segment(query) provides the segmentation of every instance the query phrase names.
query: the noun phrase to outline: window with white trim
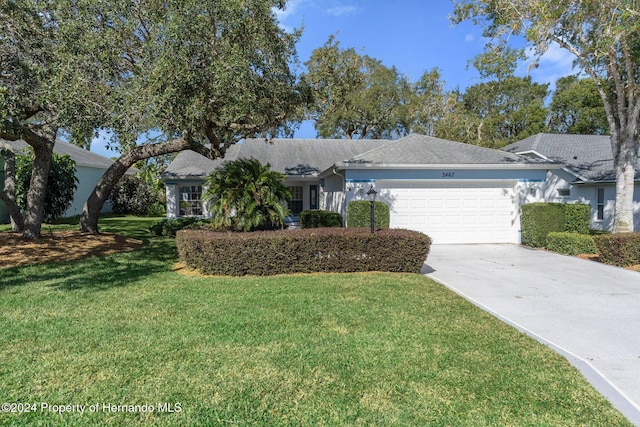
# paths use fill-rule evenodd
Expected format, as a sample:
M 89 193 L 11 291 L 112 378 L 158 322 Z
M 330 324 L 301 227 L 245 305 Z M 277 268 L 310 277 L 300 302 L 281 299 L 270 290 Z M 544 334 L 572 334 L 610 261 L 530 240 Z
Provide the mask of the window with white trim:
M 558 188 L 557 191 L 558 197 L 569 197 L 570 195 L 570 188 Z
M 186 186 L 180 186 L 179 190 L 180 194 L 180 216 L 198 216 L 202 215 L 202 202 L 201 204 L 202 189 L 202 185 L 188 185 Z
M 605 196 L 604 188 L 597 188 L 596 191 L 596 219 L 600 221 L 604 219 Z
M 303 186 L 288 186 L 291 192 L 292 197 L 288 204 L 288 207 L 292 214 L 299 214 L 303 209 Z

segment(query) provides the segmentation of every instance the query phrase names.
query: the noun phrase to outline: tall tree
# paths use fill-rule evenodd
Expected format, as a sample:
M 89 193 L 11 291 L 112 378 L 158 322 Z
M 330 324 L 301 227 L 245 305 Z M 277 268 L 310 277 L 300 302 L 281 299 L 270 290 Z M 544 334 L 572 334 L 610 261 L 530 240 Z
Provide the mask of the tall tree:
M 439 125 L 454 108 L 456 100 L 456 94 L 445 91 L 445 83 L 442 79 L 439 69 L 435 68 L 431 70 L 426 70 L 417 82 L 413 84 L 413 97 L 410 105 L 411 123 L 411 131 L 431 136 L 436 136 Z
M 5 0 L 0 3 L 0 114 L 0 138 L 8 140 L 24 139 L 34 150 L 33 172 L 26 200 L 26 208 L 23 212 L 17 207 L 14 195 L 10 194 L 11 185 L 7 186 L 0 196 L 8 207 L 14 224 L 23 229 L 23 236 L 29 238 L 39 238 L 43 217 L 44 201 L 54 143 L 60 129 L 65 128 L 84 135 L 97 126 L 104 114 L 103 103 L 107 84 L 114 76 L 113 70 L 99 64 L 101 59 L 98 53 L 89 52 L 79 40 L 93 37 L 93 21 L 77 19 L 82 7 L 66 0 L 51 1 L 27 0 L 21 1 Z M 15 181 L 15 176 L 6 176 L 4 180 Z M 94 40 L 96 49 L 100 48 L 100 40 Z
M 501 79 L 482 83 L 469 87 L 463 95 L 463 102 L 466 112 L 474 118 L 476 123 L 475 144 L 487 147 L 497 148 L 544 130 L 546 122 L 547 111 L 543 103 L 548 92 L 548 85 L 535 83 L 530 77 L 523 77 L 509 76 Z
M 395 67 L 387 68 L 380 61 L 365 55 L 358 54 L 353 48 L 343 50 L 332 35 L 325 45 L 314 50 L 309 61 L 305 63 L 308 70 L 302 77 L 313 93 L 313 101 L 308 115 L 315 121 L 315 126 L 319 136 L 350 139 L 359 138 L 394 138 L 408 133 L 408 104 L 411 94 L 411 84 Z
M 551 131 L 556 133 L 579 134 L 593 134 L 602 135 L 608 132 L 608 124 L 604 107 L 596 86 L 591 78 L 581 78 L 572 75 L 558 79 L 556 83 L 556 89 L 549 107 L 550 111 L 548 126 Z
M 633 231 L 633 200 L 635 171 L 640 145 L 639 131 L 640 111 L 640 8 L 638 0 L 457 0 L 453 16 L 454 23 L 470 19 L 484 24 L 485 36 L 495 41 L 487 46 L 489 50 L 503 48 L 511 35 L 520 34 L 533 46 L 538 57 L 548 50 L 549 46 L 554 43 L 574 55 L 576 65 L 593 79 L 604 106 L 611 136 L 611 144 L 616 176 L 616 197 L 614 221 L 614 231 L 621 232 Z
M 14 130 L 12 137 L 20 137 L 29 142 L 32 133 L 48 124 L 52 131 L 47 134 L 46 152 L 50 153 L 58 129 L 66 129 L 76 140 L 87 141 L 96 129 L 111 129 L 122 154 L 104 174 L 86 203 L 80 222 L 81 231 L 96 232 L 101 208 L 118 179 L 136 162 L 146 158 L 191 149 L 212 158 L 223 156 L 227 147 L 244 136 L 270 135 L 286 122 L 300 99 L 290 65 L 295 59 L 295 44 L 299 34 L 287 34 L 278 25 L 273 9 L 285 7 L 285 0 L 154 0 L 144 1 L 62 0 L 46 2 L 30 0 L 2 2 L 3 21 L 28 23 L 20 26 L 7 25 L 9 34 L 1 34 L 0 42 L 12 50 L 2 58 L 2 116 L 6 129 Z M 48 85 L 32 83 L 32 61 L 56 90 L 50 91 Z M 50 161 L 36 149 L 34 172 L 44 170 Z M 138 144 L 139 136 L 152 129 L 159 137 Z M 24 114 L 33 110 L 41 114 L 42 120 Z M 51 115 L 50 123 L 43 119 Z

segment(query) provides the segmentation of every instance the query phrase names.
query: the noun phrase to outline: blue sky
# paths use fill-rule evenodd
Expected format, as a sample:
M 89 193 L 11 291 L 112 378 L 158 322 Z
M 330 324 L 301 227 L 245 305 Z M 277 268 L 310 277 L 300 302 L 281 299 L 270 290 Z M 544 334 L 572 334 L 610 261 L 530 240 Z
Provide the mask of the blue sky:
M 343 48 L 355 48 L 358 52 L 380 60 L 388 67 L 394 66 L 412 81 L 416 81 L 425 71 L 438 67 L 447 89 L 464 88 L 479 83 L 476 71 L 467 64 L 475 56 L 483 51 L 485 41 L 482 37 L 482 29 L 468 22 L 453 26 L 448 17 L 453 9 L 454 1 L 446 0 L 288 0 L 286 10 L 277 13 L 281 24 L 285 29 L 303 28 L 303 34 L 297 46 L 299 58 L 302 63 L 308 60 L 313 50 L 323 45 L 333 33 Z M 538 68 L 532 70 L 530 74 L 535 81 L 542 83 L 554 83 L 558 78 L 572 73 L 572 57 L 565 51 L 553 45 L 542 59 Z M 111 157 L 118 153 L 104 149 L 104 142 L 97 140 L 92 144 L 92 151 Z M 296 137 L 315 138 L 315 130 L 307 123 L 296 133 Z M 522 63 L 517 72 L 520 76 L 527 74 L 527 63 Z

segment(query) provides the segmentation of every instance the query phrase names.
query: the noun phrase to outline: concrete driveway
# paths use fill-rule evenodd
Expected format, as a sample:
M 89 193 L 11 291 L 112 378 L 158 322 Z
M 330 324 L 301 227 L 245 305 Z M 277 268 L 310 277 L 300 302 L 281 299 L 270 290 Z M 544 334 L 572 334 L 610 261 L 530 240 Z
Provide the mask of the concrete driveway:
M 640 273 L 609 266 L 594 262 L 514 245 L 433 245 L 423 272 L 499 318 L 546 344 L 564 356 L 581 371 L 590 382 L 636 425 L 640 427 Z

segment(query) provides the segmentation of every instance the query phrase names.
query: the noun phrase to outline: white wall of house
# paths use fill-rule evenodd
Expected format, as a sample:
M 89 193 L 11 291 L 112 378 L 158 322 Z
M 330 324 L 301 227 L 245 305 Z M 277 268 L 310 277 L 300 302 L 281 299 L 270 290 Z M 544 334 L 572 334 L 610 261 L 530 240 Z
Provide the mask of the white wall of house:
M 104 173 L 105 169 L 82 166 L 76 166 L 76 176 L 78 180 L 78 184 L 72 203 L 63 216 L 64 217 L 69 217 L 82 214 L 84 205 L 94 189 L 96 185 Z M 101 212 L 111 212 L 111 204 L 109 200 L 107 200 L 103 207 Z
M 165 182 L 166 202 L 166 214 L 167 218 L 177 218 L 180 214 L 179 210 L 178 197 L 178 184 L 174 182 Z
M 547 173 L 547 179 L 537 185 L 535 195 L 529 193 L 520 203 L 544 202 L 563 203 L 578 203 L 587 204 L 591 206 L 590 228 L 596 230 L 612 230 L 615 208 L 615 199 L 616 191 L 614 183 L 605 183 L 571 184 L 577 180 L 575 176 L 563 170 L 555 170 Z M 634 230 L 640 231 L 640 183 L 636 183 L 634 194 Z M 598 202 L 598 190 L 603 198 Z
M 78 181 L 77 187 L 70 207 L 64 212 L 63 217 L 70 217 L 80 215 L 82 212 L 86 201 L 92 192 L 105 170 L 100 168 L 95 168 L 81 165 L 76 167 L 76 177 Z M 8 223 L 9 219 L 8 215 L 8 211 L 5 205 L 0 200 L 0 223 Z M 111 202 L 107 200 L 102 209 L 102 212 L 111 212 Z M 2 159 L 0 159 L 0 171 L 4 167 Z M 0 190 L 3 186 L 4 182 L 0 181 Z

